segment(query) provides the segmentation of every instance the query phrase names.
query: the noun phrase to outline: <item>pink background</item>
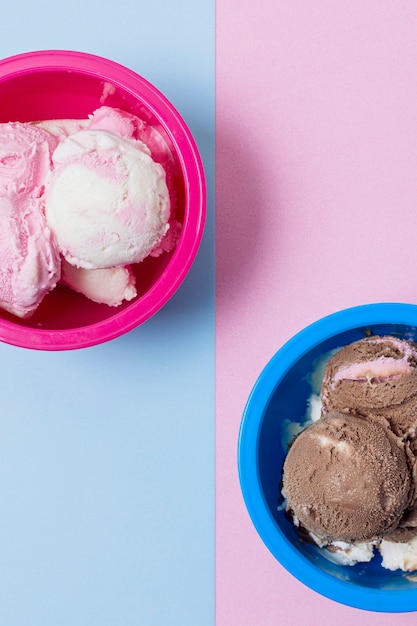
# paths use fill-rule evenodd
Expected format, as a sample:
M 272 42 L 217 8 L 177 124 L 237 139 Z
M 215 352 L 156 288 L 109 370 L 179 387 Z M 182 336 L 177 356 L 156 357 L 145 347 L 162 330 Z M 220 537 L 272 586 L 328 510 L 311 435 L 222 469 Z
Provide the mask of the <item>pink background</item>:
M 261 542 L 249 518 L 239 488 L 236 460 L 237 436 L 244 404 L 260 371 L 281 345 L 300 329 L 324 315 L 349 306 L 380 301 L 417 302 L 417 247 L 414 239 L 417 228 L 417 5 L 416 1 L 360 0 L 217 0 L 216 209 L 217 456 L 216 489 L 217 626 L 272 626 L 278 624 L 350 624 L 352 619 L 367 625 L 415 625 L 415 614 L 376 614 L 345 607 L 322 597 L 297 582 L 276 561 Z

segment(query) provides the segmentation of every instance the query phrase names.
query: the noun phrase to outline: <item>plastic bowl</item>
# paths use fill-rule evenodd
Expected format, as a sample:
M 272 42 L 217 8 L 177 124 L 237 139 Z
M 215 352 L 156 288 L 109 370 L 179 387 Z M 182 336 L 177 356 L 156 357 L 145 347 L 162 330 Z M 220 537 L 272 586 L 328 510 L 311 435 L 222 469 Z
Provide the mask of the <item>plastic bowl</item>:
M 238 462 L 240 482 L 245 503 L 256 530 L 271 553 L 297 579 L 320 594 L 338 602 L 352 607 L 374 611 L 391 612 L 404 612 L 417 610 L 417 573 L 392 572 L 382 568 L 377 556 L 369 563 L 352 566 L 337 565 L 323 556 L 323 551 L 300 541 L 293 525 L 279 508 L 282 468 L 286 452 L 281 442 L 283 418 L 301 422 L 311 390 L 308 380 L 315 359 L 327 351 L 353 342 L 368 334 L 391 335 L 417 341 L 417 305 L 387 303 L 366 305 L 344 310 L 319 320 L 296 335 L 280 349 L 262 371 L 250 395 L 243 415 L 238 442 Z
M 22 321 L 4 312 L 0 313 L 0 340 L 18 346 L 43 350 L 58 350 L 88 347 L 117 337 L 146 321 L 168 301 L 185 278 L 196 256 L 202 237 L 206 212 L 206 194 L 203 167 L 196 145 L 190 132 L 182 118 L 167 98 L 146 80 L 131 70 L 105 58 L 76 51 L 47 50 L 27 53 L 0 60 L 0 122 L 17 121 L 30 121 L 59 118 L 85 118 L 102 104 L 119 108 L 136 115 L 145 121 L 170 158 L 170 192 L 176 208 L 176 217 L 183 225 L 180 240 L 174 252 L 155 258 L 149 257 L 136 266 L 138 295 L 135 300 L 116 308 L 97 304 L 61 285 L 47 295 L 34 315 L 27 321 Z

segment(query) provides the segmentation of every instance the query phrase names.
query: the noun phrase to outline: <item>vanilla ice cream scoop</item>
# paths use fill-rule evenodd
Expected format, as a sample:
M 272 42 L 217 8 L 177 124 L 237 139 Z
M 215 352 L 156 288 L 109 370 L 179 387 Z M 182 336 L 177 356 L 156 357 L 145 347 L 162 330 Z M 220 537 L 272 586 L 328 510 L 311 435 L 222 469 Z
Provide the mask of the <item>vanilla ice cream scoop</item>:
M 112 268 L 94 269 L 90 270 L 73 266 L 64 260 L 62 262 L 61 283 L 77 292 L 82 294 L 94 302 L 105 304 L 109 306 L 118 306 L 124 301 L 130 301 L 137 296 L 137 292 L 135 284 L 135 277 L 130 266 L 120 266 Z
M 46 183 L 45 202 L 47 220 L 56 237 L 60 251 L 66 260 L 72 265 L 87 269 L 109 268 L 140 262 L 158 247 L 169 228 L 170 200 L 163 167 L 152 159 L 149 149 L 141 141 L 127 138 L 104 130 L 90 130 L 86 129 L 67 137 L 58 145 L 53 154 L 53 169 L 48 175 Z

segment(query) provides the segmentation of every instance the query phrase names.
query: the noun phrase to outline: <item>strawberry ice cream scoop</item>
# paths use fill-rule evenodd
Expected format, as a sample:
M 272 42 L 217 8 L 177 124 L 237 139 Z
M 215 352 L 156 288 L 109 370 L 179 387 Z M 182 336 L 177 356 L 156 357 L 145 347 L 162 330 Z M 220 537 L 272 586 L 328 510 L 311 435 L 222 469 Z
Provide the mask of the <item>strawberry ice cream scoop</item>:
M 17 123 L 0 124 L 0 307 L 22 318 L 30 316 L 38 306 L 45 295 L 55 287 L 60 274 L 60 261 L 54 238 L 46 222 L 43 209 L 44 181 L 51 164 L 51 153 L 58 141 L 45 130 Z
M 87 269 L 108 268 L 140 262 L 158 247 L 169 228 L 170 200 L 163 167 L 152 159 L 149 149 L 141 141 L 127 138 L 108 131 L 86 129 L 67 137 L 58 145 L 53 155 L 53 170 L 47 175 L 46 190 L 46 215 L 48 223 L 55 234 L 61 253 L 70 264 Z
M 51 167 L 51 155 L 58 143 L 58 139 L 44 129 L 18 122 L 10 123 L 0 124 L 0 192 L 2 196 L 12 193 L 38 198 L 43 194 L 45 179 Z
M 90 115 L 87 124 L 88 130 L 101 130 L 110 132 L 127 138 L 142 139 L 142 135 L 146 135 L 147 126 L 141 119 L 134 115 L 116 108 L 105 106 L 101 106 Z M 148 141 L 142 140 L 148 145 Z

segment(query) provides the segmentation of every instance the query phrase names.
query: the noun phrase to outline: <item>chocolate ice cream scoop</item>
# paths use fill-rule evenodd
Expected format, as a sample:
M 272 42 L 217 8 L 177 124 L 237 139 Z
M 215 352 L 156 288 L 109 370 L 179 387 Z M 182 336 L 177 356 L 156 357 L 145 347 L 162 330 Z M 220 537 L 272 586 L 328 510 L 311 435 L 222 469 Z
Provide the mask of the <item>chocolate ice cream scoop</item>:
M 374 336 L 360 340 L 344 347 L 333 356 L 326 367 L 323 379 L 321 394 L 324 414 L 334 411 L 339 411 L 367 416 L 375 414 L 384 416 L 388 421 L 393 431 L 400 436 L 416 434 L 417 425 L 417 348 L 416 344 L 395 338 Z
M 333 413 L 309 426 L 295 438 L 286 457 L 283 474 L 283 492 L 287 501 L 287 508 L 301 525 L 325 543 L 330 541 L 359 542 L 381 538 L 396 529 L 404 511 L 412 499 L 414 488 L 405 444 L 385 425 L 375 420 L 339 413 Z

